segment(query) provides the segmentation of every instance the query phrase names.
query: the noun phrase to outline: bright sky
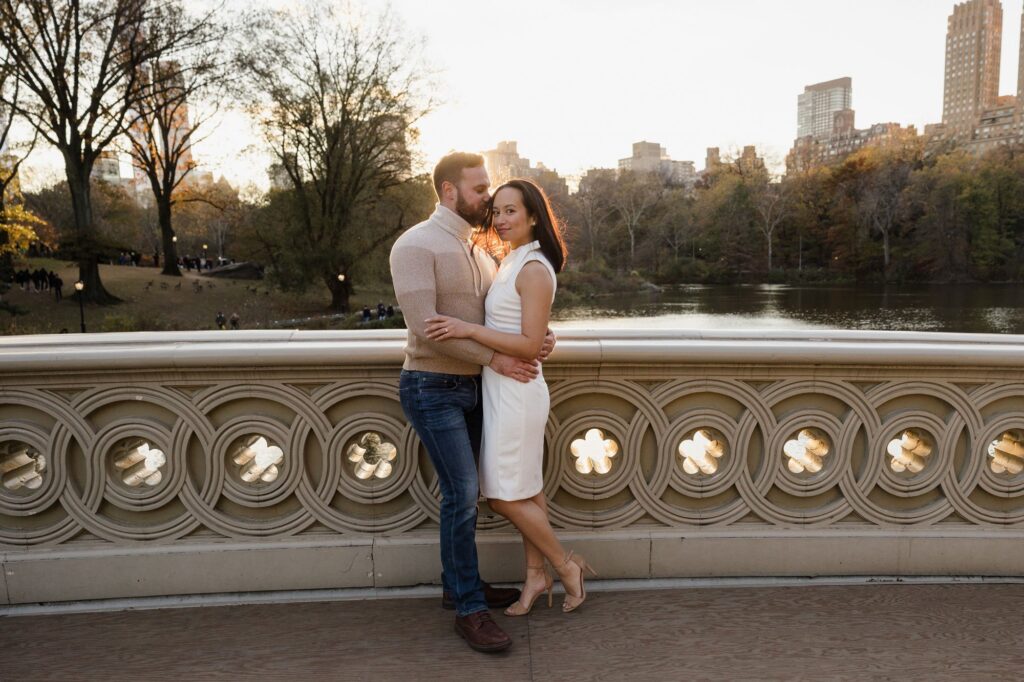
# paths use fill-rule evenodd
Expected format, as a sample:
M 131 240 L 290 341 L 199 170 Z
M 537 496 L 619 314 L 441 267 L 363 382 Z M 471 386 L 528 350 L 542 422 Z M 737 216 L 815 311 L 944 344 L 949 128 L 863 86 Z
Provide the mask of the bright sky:
M 796 134 L 796 99 L 806 85 L 843 76 L 852 76 L 857 127 L 891 121 L 922 127 L 941 118 L 946 21 L 955 0 L 551 0 L 392 0 L 390 4 L 410 34 L 426 38 L 426 58 L 437 70 L 443 104 L 421 122 L 421 151 L 427 167 L 451 149 L 485 151 L 501 140 L 518 140 L 521 155 L 573 176 L 593 167 L 614 167 L 639 140 L 660 142 L 674 159 L 693 160 L 700 170 L 708 146 L 719 146 L 725 153 L 750 143 L 780 165 Z M 198 162 L 234 183 L 266 186 L 267 157 L 259 150 L 260 138 L 243 116 L 228 115 L 214 134 L 195 149 Z M 1020 0 L 1004 0 L 1001 94 L 1015 94 L 1022 6 Z M 59 158 L 41 152 L 34 164 L 38 179 L 58 171 Z M 370 9 L 387 7 L 385 0 L 363 0 Z

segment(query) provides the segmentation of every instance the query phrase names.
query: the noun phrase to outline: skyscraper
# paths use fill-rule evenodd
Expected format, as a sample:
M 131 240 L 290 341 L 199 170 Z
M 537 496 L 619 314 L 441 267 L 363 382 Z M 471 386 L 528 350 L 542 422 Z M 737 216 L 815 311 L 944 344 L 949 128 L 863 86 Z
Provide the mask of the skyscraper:
M 1024 107 L 1024 14 L 1022 14 L 1020 35 L 1019 50 L 1018 75 L 1018 80 L 1017 101 L 1018 107 Z
M 487 169 L 493 186 L 503 183 L 513 178 L 530 177 L 530 160 L 519 156 L 516 141 L 500 141 L 495 149 L 483 152 Z
M 942 122 L 953 137 L 969 136 L 983 110 L 997 105 L 1000 69 L 1002 19 L 1002 8 L 999 0 L 969 0 L 956 5 L 948 20 L 946 48 L 943 114 Z
M 844 77 L 807 86 L 804 92 L 798 96 L 798 138 L 812 135 L 816 137 L 827 137 L 832 133 L 835 113 L 852 108 L 852 78 Z

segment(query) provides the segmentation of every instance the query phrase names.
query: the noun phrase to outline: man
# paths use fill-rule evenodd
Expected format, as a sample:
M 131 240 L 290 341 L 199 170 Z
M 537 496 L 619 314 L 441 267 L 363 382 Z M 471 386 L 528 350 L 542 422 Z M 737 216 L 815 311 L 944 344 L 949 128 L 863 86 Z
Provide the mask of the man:
M 403 233 L 392 248 L 390 262 L 396 297 L 408 328 L 406 356 L 400 381 L 400 396 L 403 410 L 425 446 L 437 472 L 442 495 L 440 533 L 444 603 L 450 599 L 456 611 L 455 631 L 478 651 L 500 651 L 511 645 L 511 639 L 492 619 L 488 609 L 506 606 L 518 599 L 519 589 L 495 589 L 480 580 L 475 541 L 478 491 L 477 464 L 482 422 L 481 367 L 485 365 L 504 375 L 525 382 L 538 375 L 537 362 L 527 362 L 495 352 L 467 338 L 433 342 L 425 337 L 425 319 L 441 313 L 476 323 L 484 322 L 484 300 L 497 269 L 492 258 L 482 248 L 474 248 L 470 241 L 474 228 L 482 226 L 488 217 L 490 185 L 482 155 L 454 153 L 444 157 L 434 169 L 433 180 L 439 203 L 430 218 Z M 549 332 L 540 360 L 549 354 L 555 340 Z

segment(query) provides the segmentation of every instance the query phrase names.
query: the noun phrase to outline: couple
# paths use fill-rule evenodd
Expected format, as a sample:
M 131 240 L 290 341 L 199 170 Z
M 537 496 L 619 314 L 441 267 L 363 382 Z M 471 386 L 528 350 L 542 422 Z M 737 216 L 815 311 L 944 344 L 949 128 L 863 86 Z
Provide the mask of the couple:
M 402 234 L 392 249 L 390 262 L 396 295 L 409 331 L 400 383 L 400 399 L 405 414 L 425 446 L 438 476 L 441 492 L 440 541 L 444 603 L 456 608 L 455 630 L 478 651 L 500 651 L 511 645 L 511 639 L 491 617 L 488 608 L 506 607 L 506 616 L 526 616 L 536 599 L 547 591 L 549 607 L 553 582 L 544 560 L 554 568 L 566 592 L 562 611 L 571 612 L 585 601 L 584 571 L 591 570 L 583 558 L 564 549 L 551 528 L 541 482 L 544 435 L 550 396 L 539 367 L 555 344 L 547 325 L 556 286 L 556 274 L 565 265 L 566 251 L 559 227 L 542 190 L 529 180 L 513 180 L 496 189 L 492 198 L 482 155 L 455 152 L 444 157 L 434 169 L 433 180 L 439 203 L 431 217 Z M 512 522 L 522 535 L 527 576 L 522 590 L 494 588 L 480 580 L 475 541 L 478 493 L 485 495 L 492 509 Z

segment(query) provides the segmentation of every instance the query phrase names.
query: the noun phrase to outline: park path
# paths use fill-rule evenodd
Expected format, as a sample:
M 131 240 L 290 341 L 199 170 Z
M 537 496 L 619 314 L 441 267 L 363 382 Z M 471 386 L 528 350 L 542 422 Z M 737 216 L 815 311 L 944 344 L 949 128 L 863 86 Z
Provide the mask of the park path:
M 523 620 L 495 616 L 514 638 L 514 647 L 501 655 L 473 653 L 452 633 L 452 613 L 440 610 L 437 597 L 248 605 L 47 615 L 14 615 L 0 618 L 0 679 L 23 682 L 31 680 L 286 680 L 294 682 L 309 680 L 545 680 L 568 682 L 587 680 L 1018 680 L 1024 678 L 1024 584 L 877 584 L 871 585 L 718 588 L 592 592 L 581 612 L 565 616 L 557 609 L 542 608 Z

